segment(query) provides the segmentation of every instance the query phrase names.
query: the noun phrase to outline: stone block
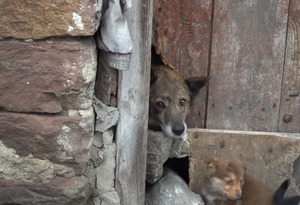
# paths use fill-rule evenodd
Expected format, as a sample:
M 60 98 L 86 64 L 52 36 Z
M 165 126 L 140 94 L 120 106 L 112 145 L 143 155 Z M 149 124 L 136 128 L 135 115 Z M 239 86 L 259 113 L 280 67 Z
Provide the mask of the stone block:
M 93 106 L 95 110 L 96 114 L 97 113 L 95 130 L 100 132 L 104 132 L 110 128 L 116 125 L 118 121 L 119 117 L 119 113 L 117 108 L 108 106 L 106 105 L 96 98 L 94 98 L 94 101 Z
M 166 136 L 163 132 L 157 132 L 149 130 L 148 133 L 147 155 L 146 172 L 146 179 L 148 183 L 153 184 L 162 177 L 163 173 L 163 166 L 166 161 L 170 158 L 174 157 L 179 158 L 186 157 L 189 152 L 189 143 L 186 137 L 177 139 Z
M 4 112 L 0 112 L 0 197 L 0 204 L 41 205 L 83 205 L 92 192 L 87 178 L 82 173 L 90 157 L 89 150 L 93 140 L 94 124 L 94 113 L 92 107 L 86 110 L 71 110 L 67 113 L 59 115 L 47 115 L 27 114 Z
M 102 166 L 97 167 L 96 172 L 96 188 L 102 193 L 109 191 L 113 189 L 114 189 L 115 171 L 115 162 L 116 152 L 116 148 L 115 144 L 111 144 L 111 145 L 105 148 L 102 154 L 100 152 L 99 156 L 103 161 L 101 165 Z
M 97 61 L 96 48 L 93 38 L 85 38 L 79 39 L 72 38 L 68 39 L 55 39 L 44 41 L 22 42 L 24 41 L 0 41 L 0 108 L 10 111 L 19 112 L 50 113 L 58 113 L 64 110 L 77 110 L 86 109 L 92 105 L 92 98 L 94 91 L 94 87 Z
M 164 174 L 161 179 L 154 184 L 147 188 L 146 195 L 146 205 L 201 205 L 205 205 L 200 195 L 193 193 L 183 179 L 179 177 L 177 173 L 169 169 L 165 168 L 164 170 Z
M 91 191 L 89 187 L 87 178 L 82 176 L 82 177 L 77 176 L 77 177 L 66 178 L 56 177 L 52 180 L 46 183 L 32 183 L 18 182 L 4 181 L 0 180 L 0 204 L 36 205 L 85 205 L 88 197 Z
M 45 0 L 41 1 L 31 0 L 13 0 L 15 1 L 7 0 L 0 0 L 0 39 L 8 38 L 25 39 L 40 39 L 55 36 L 87 36 L 93 35 L 99 26 L 101 13 L 102 1 L 96 0 L 71 0 L 59 1 Z
M 193 191 L 199 193 L 201 181 L 206 168 L 205 160 L 215 157 L 222 156 L 227 156 L 237 158 L 244 162 L 247 168 L 247 173 L 255 178 L 260 180 L 265 184 L 274 190 L 276 190 L 283 181 L 288 178 L 292 181 L 287 194 L 295 194 L 299 195 L 300 191 L 299 187 L 300 183 L 300 134 L 295 134 L 264 132 L 234 131 L 201 129 L 200 129 L 189 129 L 189 138 L 191 146 L 190 159 L 190 186 Z
M 4 146 L 1 150 L 0 162 L 2 160 L 1 170 L 7 170 L 7 173 L 1 172 L 1 178 L 5 180 L 19 180 L 18 177 L 24 175 L 24 178 L 28 178 L 34 182 L 41 182 L 46 181 L 57 175 L 69 176 L 73 171 L 76 174 L 82 174 L 82 169 L 86 164 L 90 157 L 89 152 L 93 139 L 94 125 L 94 116 L 93 109 L 90 108 L 84 111 L 73 111 L 64 116 L 41 115 L 0 112 L 0 140 Z M 11 170 L 19 170 L 19 174 L 15 175 L 10 178 Z M 34 181 L 34 177 L 27 177 L 28 174 L 39 174 L 38 178 Z M 46 160 L 44 164 L 36 160 Z M 55 167 L 58 163 L 62 166 Z M 20 179 L 23 182 L 28 180 Z M 39 169 L 35 167 L 40 166 Z M 44 173 L 45 177 L 41 174 Z

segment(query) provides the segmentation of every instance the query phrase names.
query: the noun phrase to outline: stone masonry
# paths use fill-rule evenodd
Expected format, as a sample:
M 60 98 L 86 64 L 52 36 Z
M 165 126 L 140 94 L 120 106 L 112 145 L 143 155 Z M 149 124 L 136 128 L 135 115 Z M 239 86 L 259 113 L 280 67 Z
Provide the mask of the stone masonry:
M 86 204 L 89 197 L 94 193 L 87 175 L 87 166 L 91 160 L 91 148 L 94 140 L 95 124 L 95 117 L 93 105 L 93 99 L 97 65 L 97 49 L 93 36 L 99 26 L 102 2 L 98 0 L 67 0 L 63 1 L 3 0 L 0 4 L 0 142 L 0 204 L 8 204 L 29 205 L 33 204 L 54 205 L 69 205 Z M 114 152 L 113 144 L 106 152 Z

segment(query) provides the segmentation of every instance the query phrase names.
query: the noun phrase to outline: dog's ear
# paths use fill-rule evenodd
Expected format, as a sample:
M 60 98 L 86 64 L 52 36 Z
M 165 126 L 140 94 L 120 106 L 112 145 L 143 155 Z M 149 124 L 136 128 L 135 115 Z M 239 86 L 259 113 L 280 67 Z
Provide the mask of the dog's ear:
M 207 167 L 207 171 L 211 174 L 215 173 L 218 167 L 218 160 L 217 158 L 213 158 L 211 159 L 207 161 L 206 160 Z
M 210 76 L 207 76 L 203 77 L 195 77 L 187 79 L 185 81 L 189 88 L 190 92 L 190 96 L 192 100 L 193 100 L 201 88 L 205 86 L 206 82 L 210 79 Z
M 154 72 L 152 68 L 151 70 L 151 74 L 150 83 L 151 86 L 155 81 L 157 81 L 158 78 L 156 74 L 155 75 L 155 70 Z

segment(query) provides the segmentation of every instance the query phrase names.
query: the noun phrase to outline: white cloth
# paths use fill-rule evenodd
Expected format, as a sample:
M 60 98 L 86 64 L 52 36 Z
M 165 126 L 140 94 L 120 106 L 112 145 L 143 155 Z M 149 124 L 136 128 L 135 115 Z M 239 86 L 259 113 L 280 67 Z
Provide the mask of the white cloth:
M 132 5 L 130 0 L 104 0 L 99 32 L 97 32 L 96 36 L 98 47 L 102 50 L 101 54 L 106 60 L 111 67 L 121 70 L 126 70 L 129 68 L 130 56 L 133 47 L 129 29 L 126 18 L 124 16 L 124 12 L 128 10 Z

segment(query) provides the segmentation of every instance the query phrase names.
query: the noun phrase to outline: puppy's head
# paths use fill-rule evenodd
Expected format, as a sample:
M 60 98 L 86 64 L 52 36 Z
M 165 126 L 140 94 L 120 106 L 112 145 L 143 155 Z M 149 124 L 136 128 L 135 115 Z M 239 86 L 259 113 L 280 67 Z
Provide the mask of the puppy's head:
M 225 198 L 232 200 L 234 200 L 240 198 L 242 194 L 242 187 L 244 183 L 244 178 L 245 166 L 240 160 L 228 158 L 214 158 L 212 159 L 207 161 L 207 177 L 209 178 L 211 187 Z
M 151 72 L 150 100 L 149 105 L 149 128 L 153 130 L 158 131 L 162 130 L 167 136 L 178 138 L 183 136 L 186 132 L 187 127 L 185 121 L 191 101 L 205 84 L 207 77 L 203 78 L 194 78 L 185 80 L 183 77 L 176 72 L 165 66 L 153 66 Z

